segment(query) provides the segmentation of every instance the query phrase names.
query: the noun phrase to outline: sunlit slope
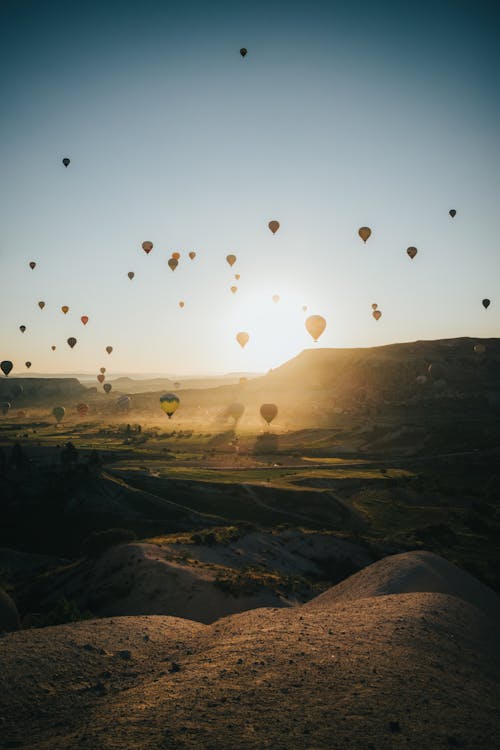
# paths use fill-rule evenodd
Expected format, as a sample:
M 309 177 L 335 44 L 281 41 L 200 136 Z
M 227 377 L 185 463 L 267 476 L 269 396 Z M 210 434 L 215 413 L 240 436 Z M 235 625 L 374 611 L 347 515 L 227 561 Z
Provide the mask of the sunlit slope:
M 3 717 L 2 740 L 9 747 L 28 745 L 35 749 L 184 747 L 189 748 L 352 748 L 447 748 L 452 747 L 487 748 L 500 729 L 497 709 L 499 656 L 495 622 L 456 594 L 423 592 L 418 590 L 333 603 L 325 593 L 321 606 L 254 610 L 222 619 L 209 626 L 170 617 L 118 617 L 9 634 L 0 639 L 0 712 Z M 396 591 L 399 568 L 393 566 L 391 588 Z

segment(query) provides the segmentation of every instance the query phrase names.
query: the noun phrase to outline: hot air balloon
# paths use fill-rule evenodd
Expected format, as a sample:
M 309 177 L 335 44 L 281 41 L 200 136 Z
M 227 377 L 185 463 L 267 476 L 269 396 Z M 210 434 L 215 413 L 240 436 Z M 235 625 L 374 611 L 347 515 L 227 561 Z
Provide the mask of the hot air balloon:
M 308 332 L 316 343 L 317 341 L 324 331 L 326 327 L 326 320 L 322 316 L 314 315 L 307 318 L 305 322 L 305 325 Z
M 482 300 L 482 304 L 485 309 L 487 309 L 490 305 L 490 299 L 486 298 Z
M 196 252 L 194 251 L 190 251 L 189 254 L 188 253 L 190 259 L 193 260 L 196 256 Z
M 176 260 L 179 260 L 180 258 L 181 257 L 179 252 L 173 252 L 171 256 L 173 258 Z
M 272 220 L 268 223 L 268 227 L 273 234 L 277 232 L 280 227 L 280 223 L 276 220 Z
M 146 254 L 149 254 L 153 248 L 153 243 L 149 241 L 144 241 L 142 244 L 142 248 Z
M 238 402 L 234 402 L 229 405 L 226 411 L 227 416 L 232 418 L 236 423 L 242 416 L 245 410 L 245 406 Z
M 170 419 L 177 409 L 180 402 L 179 398 L 176 394 L 172 393 L 164 393 L 160 398 L 160 407 L 168 417 Z
M 409 257 L 412 259 L 416 256 L 417 252 L 418 252 L 416 247 L 411 246 L 409 247 L 408 247 L 406 251 Z
M 10 402 L 3 401 L 5 402 L 0 402 L 0 409 L 2 413 L 2 415 L 6 416 L 9 410 L 10 410 L 11 406 Z
M 171 258 L 168 260 L 168 264 L 172 271 L 176 271 L 175 270 L 178 264 L 178 260 L 174 259 L 175 258 Z
M 68 167 L 70 163 L 70 159 L 66 157 L 62 159 L 62 161 L 63 165 L 67 168 Z
M 230 290 L 233 294 L 237 292 L 237 286 L 234 286 L 234 285 L 230 287 Z
M 240 332 L 236 334 L 236 339 L 242 348 L 244 348 L 247 343 L 249 339 L 249 334 L 246 332 Z
M 61 307 L 62 312 L 66 315 L 69 310 L 69 307 L 66 305 L 65 305 Z
M 5 360 L 0 363 L 0 368 L 6 377 L 7 377 L 12 370 L 13 368 L 13 363 L 10 361 Z
M 273 295 L 272 300 L 274 303 L 278 303 L 280 300 L 280 299 L 279 295 Z
M 481 343 L 478 343 L 474 345 L 474 352 L 478 354 L 483 354 L 486 350 L 486 349 L 485 345 Z
M 236 261 L 237 259 L 236 255 L 232 254 L 230 254 L 226 256 L 226 260 L 228 264 L 232 267 Z
M 307 305 L 303 305 L 302 307 L 302 311 L 305 312 L 308 310 L 308 306 Z
M 240 279 L 240 274 L 238 273 L 237 272 L 234 276 L 235 280 L 239 281 Z
M 261 405 L 260 410 L 261 415 L 269 425 L 277 415 L 278 409 L 276 405 L 271 403 L 266 403 Z
M 454 218 L 456 214 L 457 213 L 455 209 L 451 209 L 450 211 L 449 209 L 449 214 L 451 218 Z
M 65 408 L 61 406 L 57 406 L 53 408 L 52 413 L 58 424 L 62 420 L 66 412 Z
M 25 364 L 26 368 L 29 369 L 32 365 L 31 361 L 26 361 Z
M 97 377 L 98 382 L 101 384 L 103 383 L 105 379 L 105 375 L 103 374 L 98 374 Z
M 70 347 L 70 348 L 74 348 L 77 342 L 77 340 L 75 337 L 71 337 L 67 339 L 67 342 Z
M 112 389 L 112 385 L 110 383 L 106 383 L 103 385 L 103 389 L 107 395 Z
M 105 367 L 101 367 L 100 370 L 100 371 L 103 375 L 106 371 L 106 368 Z
M 117 399 L 116 404 L 117 408 L 122 411 L 126 411 L 129 409 L 131 402 L 131 398 L 127 395 L 122 395 Z
M 184 301 L 179 301 L 179 303 L 178 303 L 180 308 L 182 309 L 183 308 L 185 304 Z
M 85 403 L 82 402 L 77 404 L 76 409 L 77 412 L 80 417 L 82 417 L 86 416 L 89 410 L 89 406 Z
M 378 304 L 376 303 L 372 303 L 371 308 L 372 306 L 372 310 L 376 310 L 378 306 Z
M 106 352 L 109 354 L 111 354 L 113 350 L 113 347 L 111 346 L 107 346 L 106 348 Z
M 366 243 L 366 242 L 371 235 L 371 229 L 368 227 L 362 227 L 358 230 L 358 234 L 362 240 Z
M 382 312 L 379 310 L 377 309 L 372 312 L 372 317 L 373 315 L 374 319 L 378 321 L 381 317 L 382 316 Z
M 19 326 L 20 331 L 23 333 L 25 332 L 26 328 L 26 326 L 24 325 L 20 325 L 22 326 Z
M 56 346 L 54 345 L 52 345 L 51 348 L 52 351 L 55 351 L 56 350 Z
M 241 48 L 240 51 L 240 55 L 244 58 L 247 54 L 247 49 L 245 48 Z
M 85 316 L 81 316 L 81 322 L 84 324 L 82 325 L 86 325 L 89 319 L 88 316 L 84 315 Z
M 29 265 L 32 271 L 33 270 L 36 266 L 37 265 L 36 262 L 32 261 L 28 263 L 30 264 Z
M 129 279 L 132 280 L 134 278 L 135 274 L 134 272 L 130 271 L 129 270 L 128 275 L 127 273 Z
M 39 301 L 38 304 L 39 308 L 43 310 L 43 307 L 44 309 L 46 303 L 43 301 Z

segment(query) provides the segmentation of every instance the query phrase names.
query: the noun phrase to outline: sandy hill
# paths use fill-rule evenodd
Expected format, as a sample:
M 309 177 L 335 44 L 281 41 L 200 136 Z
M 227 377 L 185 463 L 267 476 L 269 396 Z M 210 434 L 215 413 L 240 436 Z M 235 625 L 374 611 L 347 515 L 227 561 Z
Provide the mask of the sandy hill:
M 0 639 L 0 715 L 3 719 L 0 746 L 58 750 L 77 748 L 196 748 L 210 750 L 222 748 L 379 749 L 463 748 L 482 750 L 495 748 L 500 729 L 498 669 L 500 665 L 496 622 L 460 596 L 423 591 L 335 600 L 323 595 L 320 606 L 254 610 L 222 619 L 209 626 L 170 617 L 121 617 L 9 634 Z M 398 564 L 394 565 L 391 586 L 397 591 Z M 457 578 L 449 583 L 455 594 L 460 582 Z M 390 585 L 382 575 L 381 585 Z

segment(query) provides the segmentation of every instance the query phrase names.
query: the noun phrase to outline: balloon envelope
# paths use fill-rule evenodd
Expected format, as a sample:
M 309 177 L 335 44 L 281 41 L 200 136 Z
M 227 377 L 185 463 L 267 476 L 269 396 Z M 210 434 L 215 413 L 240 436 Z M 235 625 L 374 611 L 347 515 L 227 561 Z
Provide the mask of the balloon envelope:
M 103 374 L 98 374 L 97 377 L 98 382 L 101 384 L 103 383 L 105 379 L 105 375 Z
M 179 398 L 176 394 L 172 393 L 164 393 L 160 398 L 160 407 L 168 417 L 170 419 L 178 407 L 180 402 Z
M 146 254 L 149 254 L 153 248 L 153 243 L 149 241 L 144 241 L 142 244 L 142 248 Z
M 121 410 L 128 410 L 129 407 L 131 403 L 131 399 L 130 397 L 126 395 L 122 395 L 117 399 L 116 404 L 117 408 Z
M 378 321 L 381 317 L 382 316 L 382 312 L 379 310 L 377 309 L 372 312 L 372 316 Z
M 315 342 L 317 341 L 324 331 L 326 327 L 326 320 L 322 316 L 314 315 L 307 318 L 305 322 L 305 326 L 309 334 L 311 335 Z
M 54 345 L 52 345 L 51 348 L 52 351 L 55 351 L 56 350 L 56 346 Z
M 128 275 L 127 273 L 129 279 L 132 280 L 134 278 L 135 274 L 134 272 L 130 271 L 129 273 L 128 271 Z
M 171 258 L 168 260 L 168 264 L 172 271 L 174 271 L 176 268 L 178 264 L 178 260 L 174 258 Z
M 11 372 L 13 368 L 13 364 L 12 361 L 9 361 L 5 360 L 0 363 L 0 368 L 6 377 L 7 376 L 8 376 L 10 372 Z
M 378 304 L 376 303 L 372 303 L 371 308 L 372 306 L 372 310 L 376 310 L 378 306 Z
M 277 232 L 280 227 L 280 223 L 276 220 L 272 220 L 268 223 L 268 227 L 273 234 Z
M 408 247 L 406 253 L 407 251 L 408 256 L 412 259 L 417 255 L 417 251 L 418 252 L 416 247 L 411 246 L 409 247 Z
M 62 312 L 66 315 L 69 310 L 69 306 L 65 305 L 61 307 Z
M 106 372 L 106 368 L 105 367 L 101 367 L 100 370 L 101 373 L 105 373 Z
M 19 328 L 22 333 L 24 333 L 26 329 L 26 326 L 25 325 L 21 325 Z
M 485 298 L 485 299 L 482 300 L 482 304 L 485 309 L 487 309 L 489 307 L 490 303 L 490 299 Z
M 246 332 L 238 332 L 236 336 L 236 339 L 242 348 L 244 348 L 247 343 L 249 339 L 249 334 Z
M 53 408 L 52 413 L 58 423 L 61 421 L 64 416 L 66 412 L 65 408 L 61 406 L 57 406 Z
M 81 322 L 85 325 L 86 325 L 89 319 L 88 316 L 85 315 L 81 317 Z
M 274 303 L 278 303 L 280 300 L 280 299 L 279 295 L 273 295 L 272 300 Z
M 76 409 L 79 416 L 85 416 L 88 412 L 89 408 L 87 404 L 82 402 L 78 404 L 77 403 Z
M 230 289 L 233 294 L 237 292 L 237 286 L 234 286 L 234 285 L 230 287 Z
M 184 301 L 180 301 L 179 303 L 179 307 L 182 308 L 183 308 L 185 304 Z
M 62 159 L 62 161 L 63 165 L 67 168 L 68 167 L 70 163 L 70 159 L 66 157 Z
M 233 254 L 229 254 L 226 256 L 226 260 L 230 266 L 233 266 L 237 259 L 236 255 Z
M 71 337 L 67 339 L 67 342 L 70 347 L 70 348 L 74 348 L 77 342 L 77 339 L 73 337 Z
M 44 308 L 46 303 L 43 301 L 39 301 L 38 304 L 39 308 L 42 309 Z
M 109 354 L 111 354 L 113 350 L 113 347 L 111 346 L 107 346 L 106 348 L 106 352 Z
M 173 252 L 171 257 L 177 260 L 181 259 L 180 258 L 180 253 L 178 252 Z
M 188 253 L 190 259 L 193 260 L 196 256 L 196 252 L 194 251 L 190 251 L 189 254 Z
M 245 48 L 241 48 L 240 51 L 240 55 L 244 58 L 247 54 L 247 49 Z
M 103 389 L 107 395 L 112 389 L 112 385 L 108 383 L 106 383 L 103 385 Z
M 238 402 L 234 402 L 229 405 L 226 412 L 228 417 L 230 417 L 237 421 L 241 418 L 245 410 L 245 406 Z
M 267 423 L 270 424 L 276 416 L 278 412 L 278 409 L 276 405 L 271 403 L 266 403 L 261 405 L 260 409 L 260 413 Z
M 450 211 L 449 209 L 449 215 L 453 218 L 455 217 L 456 213 L 457 213 L 455 209 L 451 209 Z
M 26 361 L 28 362 L 25 362 L 25 367 L 29 369 L 31 367 L 32 363 L 30 361 Z
M 36 266 L 36 262 L 32 261 L 29 264 L 30 268 L 33 270 Z
M 367 239 L 371 236 L 371 229 L 368 227 L 361 227 L 358 231 L 358 233 L 362 240 L 366 243 Z

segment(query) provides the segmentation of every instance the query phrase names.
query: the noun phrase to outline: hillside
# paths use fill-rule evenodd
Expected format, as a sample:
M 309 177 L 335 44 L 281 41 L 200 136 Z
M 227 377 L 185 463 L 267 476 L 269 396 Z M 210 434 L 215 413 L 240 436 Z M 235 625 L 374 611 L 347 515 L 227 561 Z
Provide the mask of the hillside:
M 399 564 L 395 558 L 390 579 L 392 594 L 359 598 L 354 593 L 335 603 L 327 593 L 314 604 L 288 609 L 259 609 L 222 619 L 209 626 L 172 617 L 117 617 L 9 634 L 0 639 L 0 714 L 3 718 L 1 742 L 4 747 L 29 747 L 38 750 L 133 747 L 137 750 L 165 747 L 206 749 L 261 748 L 381 749 L 462 748 L 481 750 L 491 747 L 500 730 L 498 708 L 500 665 L 496 623 L 460 596 L 460 572 L 452 583 L 454 594 L 407 590 L 398 594 Z M 410 554 L 405 562 L 407 572 L 412 563 Z

